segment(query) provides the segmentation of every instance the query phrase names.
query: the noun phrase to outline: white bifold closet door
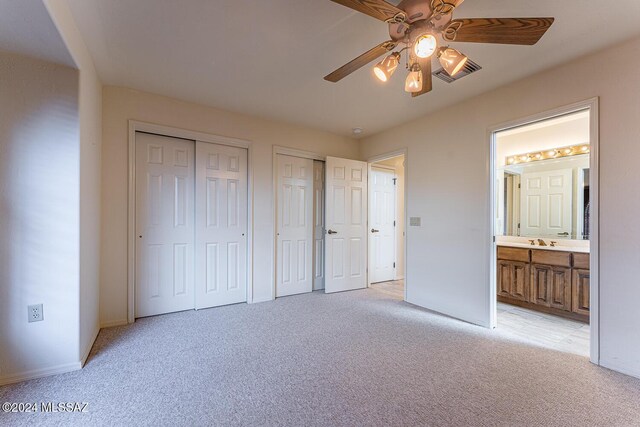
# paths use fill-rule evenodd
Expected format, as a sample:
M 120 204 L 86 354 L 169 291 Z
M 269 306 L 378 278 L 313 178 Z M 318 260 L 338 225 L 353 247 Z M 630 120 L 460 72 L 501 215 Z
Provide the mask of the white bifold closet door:
M 135 316 L 142 317 L 190 309 L 194 308 L 194 147 L 193 141 L 136 132 L 136 245 Z
M 326 227 L 327 231 L 325 243 L 325 292 L 330 293 L 365 288 L 367 284 L 367 238 L 368 234 L 367 225 L 367 163 L 358 161 L 331 157 L 327 157 L 325 165 L 326 171 L 325 187 L 326 191 Z
M 248 189 L 247 168 L 247 149 L 207 143 L 197 141 L 196 146 L 196 167 L 195 206 L 196 239 L 195 261 L 196 309 L 245 302 L 247 298 L 247 227 L 248 218 L 247 193 Z
M 371 191 L 370 231 L 370 240 L 369 268 L 370 282 L 375 283 L 394 280 L 395 276 L 395 196 L 395 171 L 373 166 L 369 180 Z
M 280 297 L 308 292 L 312 292 L 313 282 L 313 218 L 313 177 L 314 167 L 313 160 L 278 154 L 276 158 L 277 170 L 277 192 L 276 196 L 277 204 L 277 236 L 276 297 Z
M 239 148 L 136 132 L 136 246 L 135 317 L 142 317 L 184 310 L 245 302 L 247 298 L 247 235 L 248 205 L 247 150 Z

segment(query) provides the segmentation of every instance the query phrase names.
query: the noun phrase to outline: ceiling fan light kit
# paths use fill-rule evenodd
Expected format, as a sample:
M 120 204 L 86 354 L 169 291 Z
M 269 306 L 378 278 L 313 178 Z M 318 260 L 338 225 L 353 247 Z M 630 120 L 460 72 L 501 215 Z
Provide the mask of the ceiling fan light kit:
M 453 48 L 447 47 L 441 47 L 438 51 L 437 55 L 440 63 L 444 70 L 452 77 L 456 75 L 464 66 L 468 62 L 468 57 L 463 54 L 457 50 Z
M 411 93 L 420 93 L 423 89 L 422 73 L 418 64 L 414 64 L 407 77 L 405 83 L 405 91 Z
M 380 81 L 384 82 L 388 81 L 398 67 L 401 56 L 399 52 L 393 52 L 380 62 L 374 67 L 374 72 L 376 76 Z
M 395 6 L 383 0 L 330 0 L 337 3 L 380 20 L 388 24 L 391 39 L 382 43 L 326 76 L 325 80 L 335 83 L 384 54 L 389 55 L 374 67 L 374 73 L 380 81 L 387 82 L 396 70 L 401 59 L 401 52 L 407 51 L 407 69 L 409 73 L 405 83 L 405 90 L 416 97 L 432 90 L 431 60 L 435 54 L 443 69 L 452 77 L 459 73 L 470 59 L 458 50 L 444 44 L 458 42 L 531 45 L 537 43 L 553 23 L 554 18 L 477 18 L 453 19 L 452 14 L 465 0 L 404 0 Z M 406 46 L 398 51 L 393 51 L 400 43 Z
M 432 56 L 435 51 L 437 47 L 437 38 L 432 34 L 428 33 L 417 37 L 413 45 L 415 55 L 419 58 L 428 58 Z

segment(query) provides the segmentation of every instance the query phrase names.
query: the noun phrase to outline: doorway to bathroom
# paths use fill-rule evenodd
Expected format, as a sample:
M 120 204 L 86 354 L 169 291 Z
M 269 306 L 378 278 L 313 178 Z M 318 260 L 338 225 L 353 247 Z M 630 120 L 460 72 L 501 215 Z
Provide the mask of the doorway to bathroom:
M 492 246 L 491 287 L 492 325 L 500 332 L 528 344 L 588 357 L 594 362 L 598 360 L 597 287 L 597 167 L 597 99 L 503 125 L 492 130 Z
M 374 159 L 369 162 L 369 204 L 368 275 L 369 287 L 404 300 L 406 295 L 405 284 L 405 154 L 394 153 Z

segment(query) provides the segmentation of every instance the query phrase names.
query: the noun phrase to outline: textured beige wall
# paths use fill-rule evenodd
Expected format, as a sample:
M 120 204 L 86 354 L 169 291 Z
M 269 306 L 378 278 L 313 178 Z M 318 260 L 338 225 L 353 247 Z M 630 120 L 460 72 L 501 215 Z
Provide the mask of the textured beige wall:
M 74 69 L 12 54 L 0 53 L 0 384 L 79 368 L 79 172 L 78 73 Z M 43 303 L 44 321 L 28 324 L 27 305 Z
M 272 154 L 274 145 L 313 151 L 319 154 L 358 159 L 359 151 L 357 141 L 344 137 L 277 122 L 237 114 L 156 95 L 118 87 L 104 87 L 103 93 L 102 210 L 102 248 L 100 304 L 102 325 L 110 325 L 127 322 L 127 246 L 128 120 L 131 119 L 212 134 L 249 140 L 253 143 L 254 221 L 253 228 L 254 248 L 253 293 L 255 302 L 270 300 L 274 277 L 274 215 L 272 185 Z
M 640 377 L 640 312 L 636 309 L 640 296 L 640 221 L 640 180 L 637 173 L 640 154 L 640 83 L 633 70 L 640 69 L 640 40 L 634 40 L 602 52 L 592 55 L 503 87 L 436 113 L 365 139 L 360 147 L 363 158 L 408 146 L 408 216 L 422 217 L 422 227 L 408 227 L 407 280 L 409 301 L 477 324 L 487 325 L 489 321 L 490 210 L 488 129 L 492 126 L 594 97 L 600 98 L 600 329 L 601 362 L 605 366 Z M 619 62 L 619 58 L 625 58 L 625 74 L 616 73 L 612 65 Z
M 79 71 L 80 182 L 80 308 L 80 337 L 79 358 L 84 362 L 99 331 L 99 274 L 100 268 L 101 174 L 102 104 L 102 84 L 97 74 L 91 57 L 77 28 L 67 4 L 65 0 L 47 0 L 45 3 L 53 20 Z

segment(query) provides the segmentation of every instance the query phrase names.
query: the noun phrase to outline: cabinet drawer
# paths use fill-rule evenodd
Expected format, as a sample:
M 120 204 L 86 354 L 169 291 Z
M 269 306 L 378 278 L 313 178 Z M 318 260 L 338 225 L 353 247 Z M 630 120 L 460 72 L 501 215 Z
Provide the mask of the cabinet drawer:
M 586 253 L 575 253 L 573 254 L 574 258 L 574 262 L 573 266 L 574 268 L 583 269 L 590 269 L 590 254 Z
M 542 250 L 532 250 L 532 263 L 537 264 L 549 265 L 556 266 L 567 267 L 571 267 L 571 253 L 567 252 L 562 252 Z
M 505 260 L 524 262 L 530 262 L 529 249 L 517 248 L 510 247 L 498 246 L 497 251 L 497 255 L 498 259 Z

